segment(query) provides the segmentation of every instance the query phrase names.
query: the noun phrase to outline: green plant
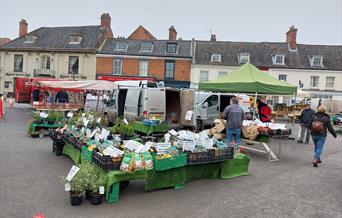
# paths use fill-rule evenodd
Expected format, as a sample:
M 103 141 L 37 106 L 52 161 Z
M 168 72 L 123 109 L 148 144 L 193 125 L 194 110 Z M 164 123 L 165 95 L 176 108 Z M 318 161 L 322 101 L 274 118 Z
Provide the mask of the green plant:
M 48 122 L 54 123 L 56 120 L 56 112 L 54 111 L 49 111 L 48 113 L 48 117 L 46 118 Z
M 34 120 L 30 120 L 27 125 L 27 130 L 28 134 L 31 134 L 33 130 L 33 125 L 32 127 L 33 121 Z
M 80 195 L 84 195 L 87 188 L 87 179 L 88 179 L 87 175 L 86 170 L 82 169 L 82 166 L 78 166 L 80 167 L 80 169 L 77 173 L 73 178 L 70 183 L 71 187 L 70 191 L 73 193 Z
M 41 118 L 39 113 L 34 113 L 32 119 L 33 117 L 33 122 L 37 123 L 41 123 L 43 119 L 42 120 L 42 116 Z

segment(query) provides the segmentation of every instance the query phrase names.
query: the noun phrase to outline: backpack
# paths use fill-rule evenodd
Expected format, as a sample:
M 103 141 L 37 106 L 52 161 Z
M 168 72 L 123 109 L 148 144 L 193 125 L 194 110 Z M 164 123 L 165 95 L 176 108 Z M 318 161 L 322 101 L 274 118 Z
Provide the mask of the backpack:
M 272 116 L 272 112 L 270 108 L 266 105 L 262 107 L 260 111 L 260 120 L 263 122 L 267 122 L 271 121 Z
M 314 116 L 315 120 L 312 123 L 311 127 L 311 131 L 315 132 L 316 133 L 323 133 L 324 126 L 323 122 L 319 121 L 316 116 Z

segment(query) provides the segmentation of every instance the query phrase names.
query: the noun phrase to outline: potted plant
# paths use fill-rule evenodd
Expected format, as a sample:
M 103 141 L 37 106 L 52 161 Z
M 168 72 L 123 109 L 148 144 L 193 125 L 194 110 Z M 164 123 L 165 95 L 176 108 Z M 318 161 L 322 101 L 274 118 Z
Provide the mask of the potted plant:
M 92 205 L 98 205 L 102 203 L 103 198 L 102 194 L 99 193 L 99 187 L 105 185 L 105 175 L 101 169 L 100 169 L 96 166 L 92 165 L 94 169 L 94 172 L 92 177 L 91 178 L 92 182 L 90 183 L 88 188 L 89 188 L 90 193 L 89 194 L 90 200 Z
M 70 183 L 71 186 L 70 191 L 70 202 L 72 206 L 80 205 L 82 202 L 83 196 L 84 196 L 87 184 L 87 174 L 81 164 L 80 169 L 76 175 L 73 178 Z
M 39 114 L 40 113 L 35 113 L 33 116 L 33 123 L 36 124 L 41 124 L 42 123 L 42 119 Z
M 55 123 L 55 112 L 53 111 L 49 111 L 48 116 L 46 119 L 49 125 L 50 124 L 51 125 Z

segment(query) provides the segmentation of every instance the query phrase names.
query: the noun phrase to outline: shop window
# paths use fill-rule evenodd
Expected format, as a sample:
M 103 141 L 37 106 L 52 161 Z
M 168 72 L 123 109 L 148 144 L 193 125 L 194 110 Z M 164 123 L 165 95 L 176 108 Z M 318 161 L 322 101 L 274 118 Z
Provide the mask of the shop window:
M 335 77 L 326 77 L 326 88 L 334 88 L 334 85 Z
M 122 73 L 122 59 L 114 59 L 113 62 L 113 74 L 116 75 L 121 75 Z
M 14 72 L 22 72 L 23 70 L 23 55 L 14 55 Z
M 165 78 L 168 79 L 172 79 L 174 78 L 175 62 L 176 61 L 168 60 L 166 61 L 165 62 Z
M 204 81 L 208 81 L 209 72 L 207 71 L 200 71 L 200 82 Z
M 148 76 L 148 61 L 146 60 L 141 60 L 139 63 L 139 76 Z
M 41 69 L 50 69 L 50 56 L 44 55 L 42 56 L 41 57 Z
M 79 66 L 79 57 L 77 56 L 69 56 L 69 74 L 78 74 Z
M 10 81 L 5 81 L 4 83 L 4 87 L 5 89 L 9 89 L 9 87 L 11 83 Z
M 318 88 L 319 82 L 319 77 L 317 76 L 311 76 L 310 81 L 310 87 L 313 88 Z

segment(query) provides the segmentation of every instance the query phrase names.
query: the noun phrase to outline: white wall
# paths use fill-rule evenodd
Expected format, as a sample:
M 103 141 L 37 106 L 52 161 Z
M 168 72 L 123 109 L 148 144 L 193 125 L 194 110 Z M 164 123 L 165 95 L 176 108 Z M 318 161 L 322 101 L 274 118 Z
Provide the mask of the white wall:
M 0 93 L 7 92 L 13 92 L 14 81 L 14 77 L 34 77 L 34 69 L 41 69 L 41 56 L 46 55 L 50 56 L 51 59 L 50 64 L 50 69 L 55 71 L 56 79 L 72 79 L 72 75 L 68 74 L 69 56 L 79 56 L 79 65 L 78 76 L 76 76 L 76 80 L 92 80 L 96 79 L 96 54 L 90 53 L 87 54 L 83 53 L 77 53 L 55 52 L 24 52 L 0 51 Z M 23 55 L 23 72 L 13 72 L 14 68 L 14 54 L 19 54 Z M 4 85 L 5 81 L 10 81 L 11 83 L 9 88 L 5 90 Z M 5 75 L 7 74 L 15 74 L 13 75 Z

